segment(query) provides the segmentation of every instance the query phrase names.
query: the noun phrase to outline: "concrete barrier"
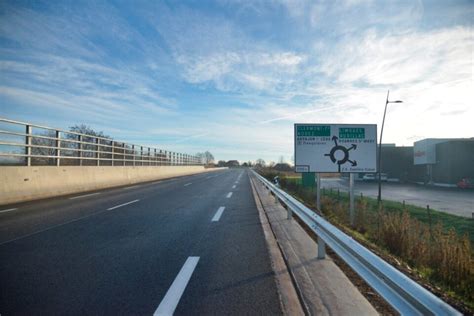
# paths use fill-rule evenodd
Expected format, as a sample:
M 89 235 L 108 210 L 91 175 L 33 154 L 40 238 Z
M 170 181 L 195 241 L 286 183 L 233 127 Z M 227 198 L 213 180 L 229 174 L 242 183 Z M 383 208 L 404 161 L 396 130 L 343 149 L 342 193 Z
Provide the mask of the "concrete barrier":
M 202 166 L 141 166 L 137 167 L 127 166 L 101 166 L 67 166 L 61 167 L 49 166 L 27 167 L 0 167 L 0 205 L 26 201 L 95 190 L 144 182 L 175 177 L 219 170 L 223 168 L 206 169 Z

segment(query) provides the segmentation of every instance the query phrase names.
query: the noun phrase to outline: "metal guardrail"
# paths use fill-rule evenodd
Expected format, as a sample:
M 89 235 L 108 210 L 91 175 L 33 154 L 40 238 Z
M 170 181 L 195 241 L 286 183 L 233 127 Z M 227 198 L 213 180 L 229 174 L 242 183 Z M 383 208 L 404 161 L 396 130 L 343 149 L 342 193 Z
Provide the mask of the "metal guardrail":
M 458 311 L 412 280 L 346 234 L 341 231 L 290 195 L 278 188 L 265 178 L 253 171 L 257 178 L 280 200 L 288 206 L 288 218 L 291 218 L 293 211 L 318 237 L 318 258 L 324 258 L 326 244 L 340 257 L 396 310 L 403 315 L 462 315 Z
M 121 142 L 108 138 L 69 131 L 23 122 L 16 121 L 0 117 L 0 124 L 11 127 L 20 125 L 20 131 L 0 129 L 0 165 L 22 164 L 27 166 L 36 165 L 87 165 L 136 166 L 179 165 L 201 165 L 202 163 L 199 157 L 155 148 Z M 7 152 L 4 148 L 15 148 L 20 147 L 20 152 Z M 9 141 L 4 138 L 22 139 L 22 141 Z

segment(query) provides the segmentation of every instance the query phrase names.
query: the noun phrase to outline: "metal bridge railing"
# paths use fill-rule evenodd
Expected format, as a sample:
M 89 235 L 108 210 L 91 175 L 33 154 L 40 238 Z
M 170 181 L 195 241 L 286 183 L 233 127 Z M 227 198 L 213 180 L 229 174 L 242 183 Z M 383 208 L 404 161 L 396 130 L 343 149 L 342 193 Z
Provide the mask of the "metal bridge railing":
M 288 219 L 292 219 L 292 213 L 299 217 L 318 237 L 318 258 L 324 258 L 326 244 L 396 310 L 402 315 L 462 315 L 458 311 L 408 277 L 337 228 L 287 193 L 274 185 L 269 181 L 254 171 L 255 176 L 274 194 L 276 199 L 281 200 L 288 208 Z
M 65 165 L 94 166 L 149 166 L 172 165 L 202 165 L 201 160 L 197 156 L 137 145 L 116 141 L 110 138 L 95 136 L 28 123 L 16 121 L 0 117 L 0 165 L 50 165 L 61 166 Z

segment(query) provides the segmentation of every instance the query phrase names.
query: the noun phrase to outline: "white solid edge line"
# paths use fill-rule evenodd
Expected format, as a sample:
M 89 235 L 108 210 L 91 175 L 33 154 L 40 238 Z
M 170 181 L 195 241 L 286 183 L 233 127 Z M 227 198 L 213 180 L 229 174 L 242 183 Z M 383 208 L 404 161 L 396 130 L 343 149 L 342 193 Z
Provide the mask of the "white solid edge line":
M 170 287 L 164 297 L 160 304 L 154 313 L 154 316 L 164 315 L 168 316 L 173 314 L 180 300 L 200 258 L 201 257 L 189 257 L 186 261 Z
M 0 210 L 0 213 L 4 213 L 16 210 L 19 208 L 9 208 L 11 209 Z
M 192 184 L 193 183 L 188 183 L 183 186 L 188 186 Z
M 100 194 L 100 192 L 96 192 L 96 193 L 87 194 L 73 197 L 69 198 L 71 200 L 78 199 L 91 196 L 98 195 Z
M 230 198 L 231 197 L 233 193 L 231 192 L 230 192 L 227 194 L 227 198 Z
M 224 205 L 223 207 L 222 205 L 217 211 L 211 221 L 214 222 L 219 221 L 220 217 L 221 217 L 223 212 L 225 209 Z
M 116 209 L 120 207 L 128 205 L 139 201 L 139 199 L 138 199 L 136 200 L 135 200 L 125 203 L 112 207 L 107 209 L 108 211 Z

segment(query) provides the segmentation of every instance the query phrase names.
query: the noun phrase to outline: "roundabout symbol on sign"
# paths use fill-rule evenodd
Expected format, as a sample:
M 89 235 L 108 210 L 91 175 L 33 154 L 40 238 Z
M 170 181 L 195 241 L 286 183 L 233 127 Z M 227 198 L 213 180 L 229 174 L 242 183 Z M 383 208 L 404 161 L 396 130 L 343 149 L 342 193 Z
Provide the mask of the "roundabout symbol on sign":
M 345 164 L 347 162 L 351 163 L 353 167 L 357 166 L 357 162 L 354 160 L 350 160 L 349 153 L 349 151 L 354 150 L 356 150 L 357 146 L 356 144 L 352 144 L 351 147 L 347 148 L 343 146 L 342 146 L 337 143 L 338 137 L 334 136 L 332 138 L 333 142 L 334 140 L 335 145 L 331 150 L 329 153 L 325 154 L 325 156 L 329 156 L 332 162 L 338 165 L 338 172 L 341 172 L 341 165 Z

